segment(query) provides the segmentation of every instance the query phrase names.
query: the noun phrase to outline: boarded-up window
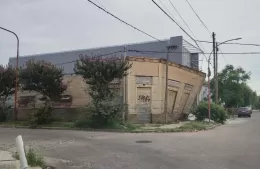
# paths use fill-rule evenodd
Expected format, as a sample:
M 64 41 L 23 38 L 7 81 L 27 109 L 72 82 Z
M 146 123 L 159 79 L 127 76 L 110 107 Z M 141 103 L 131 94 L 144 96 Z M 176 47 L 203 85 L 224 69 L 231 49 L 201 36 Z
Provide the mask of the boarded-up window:
M 136 84 L 143 84 L 152 85 L 152 76 L 136 76 Z
M 193 87 L 193 85 L 187 84 L 186 83 L 184 89 L 188 91 L 192 91 Z
M 181 84 L 179 81 L 169 79 L 168 82 L 168 86 L 179 88 Z

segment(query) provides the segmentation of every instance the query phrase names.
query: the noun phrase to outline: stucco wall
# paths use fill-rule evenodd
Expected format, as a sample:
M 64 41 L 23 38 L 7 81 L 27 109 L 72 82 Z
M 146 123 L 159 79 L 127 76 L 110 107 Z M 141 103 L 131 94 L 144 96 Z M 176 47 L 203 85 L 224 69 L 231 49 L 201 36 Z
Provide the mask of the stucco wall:
M 150 97 L 149 102 L 150 109 L 147 108 L 146 111 L 151 111 L 151 117 L 150 122 L 157 123 L 164 122 L 164 117 L 163 113 L 164 111 L 165 89 L 165 82 L 166 64 L 165 60 L 160 59 L 144 58 L 132 57 L 134 58 L 129 58 L 133 65 L 127 77 L 127 90 L 128 114 L 129 120 L 135 122 L 139 122 L 144 120 L 139 118 L 138 106 L 140 97 L 137 91 L 140 87 L 147 88 L 151 88 L 151 94 L 146 97 Z M 191 107 L 195 100 L 197 95 L 200 91 L 203 83 L 205 79 L 205 74 L 196 70 L 190 69 L 190 68 L 172 63 L 170 63 L 169 68 L 168 89 L 176 92 L 176 98 L 173 103 L 169 102 L 169 95 L 168 98 L 168 106 L 171 104 L 174 106 L 172 111 L 169 107 L 168 114 L 168 122 L 173 121 L 180 117 L 184 113 L 188 113 Z M 144 77 L 152 77 L 152 84 L 136 84 L 136 77 Z M 183 97 L 185 93 L 189 94 L 187 101 L 184 104 Z M 193 86 L 192 89 L 188 89 L 187 85 L 188 86 Z M 173 80 L 176 85 L 169 83 Z
M 127 57 L 132 64 L 132 68 L 128 71 L 128 75 L 126 78 L 126 101 L 128 105 L 127 118 L 129 121 L 139 123 L 160 123 L 164 122 L 164 117 L 163 113 L 164 111 L 165 89 L 165 76 L 166 62 L 162 59 L 158 59 L 139 57 Z M 205 78 L 205 74 L 196 70 L 180 65 L 172 63 L 169 63 L 169 79 L 168 83 L 169 92 L 171 92 L 168 97 L 168 106 L 167 110 L 168 114 L 167 122 L 171 122 L 181 117 L 181 114 L 186 113 L 190 110 L 191 106 L 195 100 L 197 95 L 200 91 Z M 72 96 L 72 104 L 67 104 L 58 108 L 69 108 L 83 106 L 90 102 L 90 97 L 86 94 L 87 87 L 83 80 L 80 76 L 73 75 L 69 76 L 64 76 L 64 81 L 70 84 L 65 94 Z M 36 93 L 21 92 L 19 96 L 32 95 L 36 95 Z M 184 102 L 184 96 L 187 96 L 188 100 Z M 192 89 L 188 89 L 187 86 L 193 86 Z M 142 81 L 143 78 L 147 81 Z M 190 95 L 185 94 L 186 92 Z

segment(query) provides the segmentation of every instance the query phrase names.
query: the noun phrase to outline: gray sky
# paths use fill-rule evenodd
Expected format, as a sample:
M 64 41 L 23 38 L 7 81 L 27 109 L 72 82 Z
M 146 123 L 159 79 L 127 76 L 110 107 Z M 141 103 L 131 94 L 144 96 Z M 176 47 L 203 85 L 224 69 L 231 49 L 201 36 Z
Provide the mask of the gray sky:
M 7 28 L 14 31 L 19 35 L 21 43 L 20 50 L 20 55 L 55 52 L 67 50 L 88 48 L 146 41 L 152 40 L 151 38 L 136 31 L 113 18 L 86 1 L 82 0 L 0 0 L 0 26 Z M 256 21 L 260 13 L 259 8 L 260 4 L 260 0 L 189 0 L 192 5 L 209 29 L 215 32 L 217 41 L 221 42 L 233 38 L 242 37 L 241 43 L 260 43 L 260 23 Z M 153 4 L 151 0 L 98 0 L 104 7 L 124 20 L 132 24 L 150 34 L 160 39 L 164 39 L 173 36 L 183 35 L 186 40 L 192 42 L 184 33 Z M 248 71 L 252 72 L 250 86 L 260 94 L 260 55 L 225 55 L 223 58 L 220 54 L 219 59 L 219 65 L 221 70 L 226 64 L 232 64 L 236 66 L 241 66 Z M 182 16 L 188 24 L 198 39 L 211 41 L 211 36 L 196 17 L 188 5 L 185 0 L 171 0 Z M 14 36 L 10 34 L 0 30 L 0 64 L 7 64 L 8 58 L 16 56 L 16 40 Z M 253 52 L 260 51 L 260 47 L 229 45 L 221 45 L 222 52 Z M 161 0 L 181 25 L 186 30 L 190 33 L 176 13 L 170 5 L 168 0 Z M 212 50 L 212 46 L 208 44 L 201 44 L 207 53 Z M 206 63 L 204 58 L 203 66 L 203 70 L 206 71 Z M 160 1 L 156 0 L 160 6 Z M 96 4 L 97 0 L 93 0 Z

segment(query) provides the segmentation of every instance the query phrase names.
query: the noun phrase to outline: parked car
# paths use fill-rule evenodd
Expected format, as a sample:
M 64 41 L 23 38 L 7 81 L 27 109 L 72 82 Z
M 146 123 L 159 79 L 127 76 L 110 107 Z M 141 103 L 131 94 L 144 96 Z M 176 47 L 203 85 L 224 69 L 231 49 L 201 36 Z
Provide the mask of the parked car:
M 250 108 L 246 107 L 240 107 L 238 110 L 238 114 L 237 112 L 238 117 L 245 116 L 243 117 L 247 116 L 245 117 L 251 117 L 252 111 Z

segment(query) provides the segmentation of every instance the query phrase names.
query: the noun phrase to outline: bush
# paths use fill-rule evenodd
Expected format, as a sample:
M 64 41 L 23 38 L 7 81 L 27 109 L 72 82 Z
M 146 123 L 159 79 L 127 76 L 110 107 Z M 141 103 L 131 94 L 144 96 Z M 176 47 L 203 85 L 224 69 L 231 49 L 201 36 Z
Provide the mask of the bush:
M 31 112 L 29 118 L 29 126 L 32 127 L 37 127 L 39 125 L 46 124 L 50 124 L 52 121 L 51 113 L 52 111 L 52 107 L 48 106 L 44 106 L 40 108 Z
M 116 121 L 116 123 L 120 121 L 120 115 L 123 110 L 123 106 L 119 104 L 115 104 L 115 102 L 111 101 L 101 101 L 103 102 L 96 103 L 92 103 L 87 106 L 84 108 L 79 109 L 83 116 L 82 119 L 78 120 L 74 123 L 75 127 L 84 128 L 99 128 L 108 127 L 115 123 Z
M 12 111 L 11 106 L 6 106 L 4 109 L 1 105 L 0 107 L 0 122 L 6 122 L 10 120 L 12 113 Z
M 213 103 L 211 103 L 211 120 L 212 120 L 218 123 L 223 123 L 227 120 L 228 116 L 228 114 L 226 110 L 223 107 Z M 192 113 L 196 116 L 196 120 L 200 121 L 204 121 L 207 117 L 208 119 L 208 103 L 206 102 L 201 102 L 193 111 Z

